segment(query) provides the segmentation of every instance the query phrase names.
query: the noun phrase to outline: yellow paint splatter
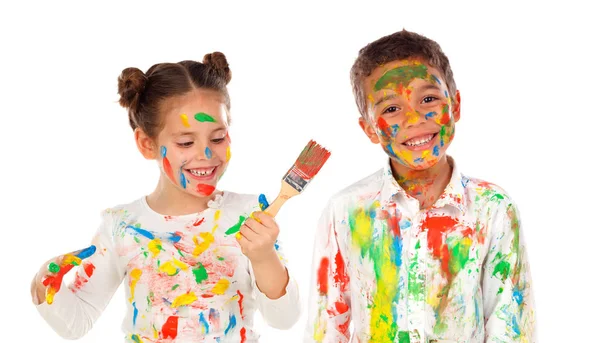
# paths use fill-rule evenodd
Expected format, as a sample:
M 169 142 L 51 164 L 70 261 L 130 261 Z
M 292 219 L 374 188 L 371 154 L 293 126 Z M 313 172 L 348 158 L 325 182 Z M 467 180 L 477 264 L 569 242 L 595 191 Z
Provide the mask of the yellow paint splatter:
M 181 118 L 183 125 L 187 128 L 191 127 L 190 126 L 187 115 L 185 114 L 181 114 Z
M 215 213 L 214 217 L 214 221 L 215 221 L 219 220 L 221 212 L 222 211 L 218 210 Z
M 406 161 L 411 161 L 412 163 L 413 159 L 412 154 L 408 151 L 406 150 L 402 150 L 399 157 Z
M 170 276 L 174 276 L 175 275 L 181 270 L 186 270 L 188 269 L 188 265 L 176 259 L 171 260 L 173 261 L 169 261 L 163 264 L 159 267 L 159 271 L 163 272 Z
M 226 162 L 229 162 L 231 158 L 231 150 L 229 146 L 228 145 L 226 152 Z
M 171 305 L 172 308 L 177 308 L 177 307 L 189 305 L 198 299 L 194 292 L 189 292 L 176 297 Z
M 153 255 L 153 257 L 156 257 L 162 249 L 162 245 L 161 241 L 157 238 L 155 238 L 148 243 L 148 248 L 151 252 Z
M 81 263 L 81 259 L 76 256 L 72 254 L 68 254 L 63 257 L 63 262 L 62 260 L 61 265 L 65 265 L 72 264 L 76 266 L 79 266 Z
M 414 124 L 418 122 L 420 117 L 418 113 L 415 111 L 410 111 L 406 113 L 407 121 L 408 124 Z
M 194 257 L 198 257 L 201 254 L 208 249 L 208 248 L 215 240 L 215 239 L 212 233 L 207 232 L 203 232 L 198 235 L 204 240 L 201 242 L 198 241 L 198 237 L 196 236 L 192 237 L 195 244 L 195 247 L 192 253 Z
M 137 283 L 140 279 L 142 274 L 142 270 L 135 268 L 137 269 L 133 269 L 130 273 L 130 280 L 131 278 L 130 285 L 130 292 L 131 296 L 129 299 L 129 303 L 133 302 L 135 293 L 135 288 Z
M 422 158 L 425 160 L 429 157 L 431 156 L 431 152 L 430 150 L 426 150 L 422 152 Z
M 370 94 L 368 95 L 368 99 L 371 105 L 373 105 L 375 101 L 373 96 L 374 95 Z
M 220 279 L 217 283 L 212 290 L 213 293 L 219 295 L 223 295 L 228 288 L 230 283 L 229 280 L 225 279 Z

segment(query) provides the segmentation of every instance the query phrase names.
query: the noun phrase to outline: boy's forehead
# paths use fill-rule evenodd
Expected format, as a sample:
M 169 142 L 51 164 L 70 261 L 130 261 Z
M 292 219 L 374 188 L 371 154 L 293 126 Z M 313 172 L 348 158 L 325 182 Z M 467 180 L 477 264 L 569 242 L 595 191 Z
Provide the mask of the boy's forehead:
M 370 75 L 365 80 L 364 85 L 366 93 L 375 93 L 391 85 L 395 88 L 399 83 L 406 87 L 413 80 L 418 78 L 428 81 L 437 83 L 441 85 L 443 81 L 440 71 L 423 60 L 419 58 L 409 58 L 405 59 L 392 61 L 381 65 L 374 69 Z

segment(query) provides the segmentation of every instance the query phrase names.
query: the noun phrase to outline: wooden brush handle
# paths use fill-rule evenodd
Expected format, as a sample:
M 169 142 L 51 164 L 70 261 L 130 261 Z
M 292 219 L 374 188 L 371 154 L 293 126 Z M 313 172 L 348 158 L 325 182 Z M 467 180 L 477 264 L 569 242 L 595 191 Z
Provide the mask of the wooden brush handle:
M 274 217 L 275 217 L 285 202 L 290 198 L 296 195 L 301 194 L 286 182 L 282 180 L 282 184 L 280 192 L 276 199 L 275 199 L 265 211 L 267 213 Z

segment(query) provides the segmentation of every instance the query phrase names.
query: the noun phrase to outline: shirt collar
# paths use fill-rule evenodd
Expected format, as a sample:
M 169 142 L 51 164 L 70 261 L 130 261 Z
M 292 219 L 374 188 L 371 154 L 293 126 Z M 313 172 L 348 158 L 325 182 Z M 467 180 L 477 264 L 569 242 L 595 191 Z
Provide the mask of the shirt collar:
M 468 180 L 460 172 L 453 158 L 449 156 L 447 156 L 449 162 L 453 169 L 450 181 L 449 182 L 441 196 L 434 204 L 431 208 L 442 208 L 448 205 L 455 207 L 464 214 L 466 210 L 465 195 L 465 187 Z M 408 199 L 408 195 L 406 194 L 405 190 L 401 188 L 395 179 L 391 167 L 391 163 L 388 157 L 383 172 L 383 186 L 381 192 L 382 200 L 385 202 L 393 202 L 396 195 Z

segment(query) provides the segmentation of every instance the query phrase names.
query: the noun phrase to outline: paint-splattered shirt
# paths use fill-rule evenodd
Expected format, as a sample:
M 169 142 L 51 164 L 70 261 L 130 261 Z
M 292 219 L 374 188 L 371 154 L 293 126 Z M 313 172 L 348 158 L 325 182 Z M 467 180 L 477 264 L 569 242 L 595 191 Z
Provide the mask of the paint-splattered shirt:
M 462 175 L 450 157 L 453 168 L 451 179 L 443 194 L 429 210 L 420 210 L 419 202 L 406 194 L 394 179 L 389 164 L 382 170 L 349 187 L 332 198 L 321 218 L 315 242 L 310 302 L 304 342 L 354 342 L 401 343 L 458 342 L 462 343 L 497 342 L 535 342 L 534 308 L 529 270 L 517 207 L 506 192 L 496 185 Z
M 209 203 L 209 208 L 201 213 L 179 216 L 163 216 L 150 209 L 144 197 L 132 203 L 105 211 L 102 224 L 93 241 L 98 250 L 78 268 L 73 281 L 57 292 L 53 305 L 42 304 L 37 307 L 46 321 L 64 338 L 77 338 L 83 336 L 90 328 L 109 302 L 115 291 L 124 280 L 125 298 L 128 310 L 122 325 L 126 342 L 167 342 L 178 343 L 201 342 L 258 342 L 258 334 L 253 328 L 253 315 L 258 308 L 266 322 L 275 328 L 287 328 L 297 321 L 300 311 L 297 283 L 291 277 L 284 296 L 275 300 L 269 299 L 257 288 L 250 262 L 242 253 L 235 236 L 244 220 L 253 211 L 259 210 L 258 197 L 225 192 Z M 275 247 L 284 262 L 279 240 Z

